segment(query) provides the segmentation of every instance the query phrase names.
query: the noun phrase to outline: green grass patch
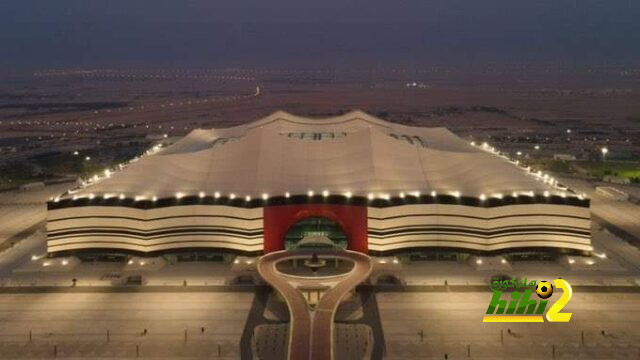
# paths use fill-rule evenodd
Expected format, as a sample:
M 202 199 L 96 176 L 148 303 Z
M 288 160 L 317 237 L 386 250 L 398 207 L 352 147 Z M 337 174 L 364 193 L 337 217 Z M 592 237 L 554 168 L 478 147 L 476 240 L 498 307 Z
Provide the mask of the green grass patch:
M 573 162 L 573 166 L 584 171 L 593 176 L 598 177 L 602 177 L 606 175 L 610 175 L 629 178 L 629 179 L 640 178 L 640 162 L 630 161 L 605 161 L 604 163 L 601 161 L 597 162 L 593 161 L 577 161 Z

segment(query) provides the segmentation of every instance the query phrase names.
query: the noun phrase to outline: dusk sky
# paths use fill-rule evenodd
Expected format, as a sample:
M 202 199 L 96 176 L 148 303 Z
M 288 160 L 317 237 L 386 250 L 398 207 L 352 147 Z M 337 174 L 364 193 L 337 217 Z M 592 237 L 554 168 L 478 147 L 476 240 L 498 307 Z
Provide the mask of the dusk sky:
M 640 56 L 640 0 L 542 0 L 536 1 L 504 0 L 426 0 L 404 1 L 378 0 L 326 0 L 314 2 L 287 0 L 214 1 L 210 0 L 172 1 L 151 0 L 69 1 L 6 1 L 0 3 L 0 68 L 10 68 L 162 66 L 180 67 L 193 66 L 248 66 L 285 67 L 454 64 L 463 66 L 490 63 L 536 62 L 562 62 L 567 64 L 638 63 Z

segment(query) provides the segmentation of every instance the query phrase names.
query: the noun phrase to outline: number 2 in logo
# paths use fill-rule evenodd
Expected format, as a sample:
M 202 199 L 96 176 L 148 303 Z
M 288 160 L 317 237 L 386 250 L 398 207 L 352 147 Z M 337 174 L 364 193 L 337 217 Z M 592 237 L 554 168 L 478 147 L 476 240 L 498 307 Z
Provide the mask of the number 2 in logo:
M 549 322 L 569 322 L 569 321 L 573 313 L 560 313 L 563 307 L 571 300 L 572 296 L 572 289 L 569 283 L 562 279 L 554 280 L 555 287 L 563 290 L 561 297 L 557 300 L 547 312 L 546 317 Z

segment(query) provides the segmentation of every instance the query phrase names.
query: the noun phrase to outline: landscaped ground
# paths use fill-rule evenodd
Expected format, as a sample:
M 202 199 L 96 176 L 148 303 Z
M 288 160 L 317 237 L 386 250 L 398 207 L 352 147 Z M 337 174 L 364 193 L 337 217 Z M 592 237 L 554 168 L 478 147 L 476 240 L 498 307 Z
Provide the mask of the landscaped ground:
M 572 166 L 578 169 L 580 169 L 596 177 L 601 177 L 605 175 L 611 175 L 629 178 L 630 179 L 640 179 L 640 162 L 630 161 L 607 161 L 603 162 L 581 161 L 572 162 Z

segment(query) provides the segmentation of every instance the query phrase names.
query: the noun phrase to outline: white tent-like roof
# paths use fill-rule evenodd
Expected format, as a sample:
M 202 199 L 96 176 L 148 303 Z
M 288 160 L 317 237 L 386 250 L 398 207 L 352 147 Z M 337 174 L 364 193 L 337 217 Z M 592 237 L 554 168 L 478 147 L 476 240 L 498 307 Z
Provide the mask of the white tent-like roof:
M 313 191 L 316 195 L 324 193 L 382 197 L 419 192 L 424 194 L 435 191 L 439 194 L 459 194 L 463 196 L 497 196 L 501 194 L 549 192 L 554 195 L 562 194 L 562 190 L 551 187 L 540 178 L 515 165 L 506 159 L 468 143 L 444 128 L 427 128 L 406 126 L 388 122 L 359 111 L 331 118 L 319 119 L 304 118 L 280 111 L 255 122 L 226 129 L 195 130 L 176 143 L 152 155 L 144 156 L 123 169 L 73 194 L 77 196 L 104 195 L 146 198 L 201 194 L 258 198 L 264 196 L 303 195 Z

